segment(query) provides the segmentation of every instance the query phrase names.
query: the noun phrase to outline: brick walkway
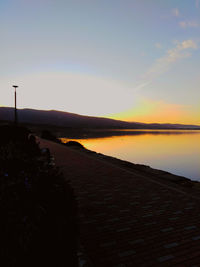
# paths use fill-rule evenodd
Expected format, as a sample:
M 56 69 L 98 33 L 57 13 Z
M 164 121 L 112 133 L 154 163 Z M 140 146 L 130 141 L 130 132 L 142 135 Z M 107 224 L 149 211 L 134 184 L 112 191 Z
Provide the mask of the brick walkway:
M 147 177 L 142 176 L 94 158 L 85 154 L 45 140 L 40 140 L 41 147 L 48 147 L 55 158 L 56 165 L 61 167 L 67 179 L 70 179 L 76 194 L 79 206 L 80 232 L 80 238 L 86 252 L 94 267 L 114 267 L 137 266 L 169 266 L 192 267 L 200 266 L 200 200 L 194 198 L 187 194 L 152 180 Z

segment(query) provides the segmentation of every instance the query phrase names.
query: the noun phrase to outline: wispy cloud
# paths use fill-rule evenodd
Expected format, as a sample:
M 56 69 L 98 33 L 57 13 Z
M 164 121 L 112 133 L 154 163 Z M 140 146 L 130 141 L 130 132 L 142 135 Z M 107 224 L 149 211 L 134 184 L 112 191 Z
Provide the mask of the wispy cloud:
M 155 43 L 155 47 L 159 49 L 163 48 L 162 47 L 162 44 L 158 43 Z
M 171 10 L 171 14 L 176 17 L 179 17 L 180 16 L 180 12 L 178 8 L 174 8 Z
M 183 28 L 195 28 L 199 27 L 199 23 L 196 21 L 183 21 L 179 22 L 180 27 Z
M 184 58 L 191 56 L 191 52 L 187 51 L 193 49 L 197 49 L 198 47 L 197 43 L 193 40 L 186 40 L 182 42 L 177 42 L 176 46 L 174 48 L 167 50 L 166 54 L 162 57 L 156 60 L 155 62 L 146 74 L 146 75 L 149 79 L 153 79 L 156 77 L 160 76 L 160 75 L 168 70 L 172 64 L 181 59 Z
M 161 75 L 169 70 L 171 66 L 177 62 L 178 61 L 184 58 L 190 57 L 192 54 L 191 50 L 193 50 L 198 49 L 198 45 L 194 40 L 188 39 L 190 40 L 185 40 L 182 42 L 176 42 L 176 46 L 173 48 L 166 51 L 165 55 L 155 61 L 147 72 L 144 74 L 141 82 L 137 84 L 136 89 L 137 90 L 139 90 L 145 87 L 151 83 L 157 78 Z
M 199 8 L 200 6 L 200 0 L 196 0 L 195 3 L 196 8 Z
M 182 50 L 190 48 L 195 49 L 199 48 L 198 47 L 197 41 L 196 43 L 194 40 L 188 39 L 190 40 L 186 40 L 180 43 L 181 42 L 177 42 L 177 47 L 173 49 L 176 50 Z
M 153 82 L 149 80 L 150 81 L 146 81 L 137 83 L 135 87 L 134 88 L 135 93 L 136 92 L 141 90 L 143 88 L 151 84 Z

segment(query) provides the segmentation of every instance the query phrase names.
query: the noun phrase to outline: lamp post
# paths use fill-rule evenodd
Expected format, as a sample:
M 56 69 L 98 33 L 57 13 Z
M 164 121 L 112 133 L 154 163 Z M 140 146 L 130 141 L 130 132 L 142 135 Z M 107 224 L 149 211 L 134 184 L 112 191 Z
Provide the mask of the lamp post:
M 19 87 L 17 85 L 13 85 L 13 87 L 15 90 L 15 125 L 19 124 L 18 123 L 17 112 L 17 102 L 16 89 Z

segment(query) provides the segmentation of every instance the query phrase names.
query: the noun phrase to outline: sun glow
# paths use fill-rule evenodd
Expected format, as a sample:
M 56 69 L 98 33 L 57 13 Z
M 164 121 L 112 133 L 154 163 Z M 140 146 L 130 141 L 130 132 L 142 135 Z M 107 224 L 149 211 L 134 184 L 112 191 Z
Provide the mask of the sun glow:
M 162 101 L 155 101 L 151 100 L 143 99 L 134 107 L 125 111 L 109 116 L 111 118 L 123 120 L 132 122 L 134 121 L 148 123 L 176 123 L 191 124 L 195 124 L 199 125 L 200 123 L 199 118 L 200 112 L 196 109 L 193 107 L 181 105 L 164 103 L 166 102 Z

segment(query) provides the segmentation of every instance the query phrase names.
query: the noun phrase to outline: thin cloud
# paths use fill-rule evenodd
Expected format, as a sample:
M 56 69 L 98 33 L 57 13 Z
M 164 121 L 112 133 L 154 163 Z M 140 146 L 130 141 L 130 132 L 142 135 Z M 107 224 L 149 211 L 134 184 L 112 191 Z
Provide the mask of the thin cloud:
M 168 70 L 172 64 L 179 60 L 183 58 L 189 57 L 192 54 L 187 50 L 196 49 L 199 47 L 195 41 L 191 40 L 185 40 L 185 41 L 177 43 L 176 47 L 173 48 L 168 50 L 164 56 L 156 60 L 155 62 L 149 70 L 146 75 L 148 77 L 151 79 L 153 79 L 156 77 L 160 76 L 160 75 Z
M 151 81 L 145 81 L 147 82 L 139 83 L 134 87 L 135 92 L 138 91 L 139 91 L 143 88 L 151 84 L 153 82 Z
M 163 46 L 159 43 L 155 43 L 155 47 L 159 49 L 163 48 L 161 47 Z
M 179 17 L 180 16 L 180 12 L 178 8 L 175 8 L 171 10 L 171 14 L 176 17 Z
M 181 21 L 180 23 L 179 21 L 179 26 L 182 28 L 195 28 L 199 27 L 199 23 L 196 21 Z
M 200 0 L 196 0 L 195 3 L 196 8 L 198 9 L 200 6 Z
M 198 44 L 193 40 L 186 40 L 181 43 L 178 43 L 177 45 L 177 49 L 181 50 L 190 48 L 195 49 L 199 48 L 198 47 Z
M 184 58 L 190 57 L 192 55 L 191 50 L 199 49 L 198 48 L 198 44 L 193 40 L 188 39 L 182 42 L 176 42 L 176 46 L 174 48 L 167 50 L 164 56 L 156 60 L 151 67 L 143 76 L 143 78 L 141 82 L 136 86 L 136 90 L 143 88 L 150 84 L 154 80 L 170 69 L 170 67 L 178 61 Z

